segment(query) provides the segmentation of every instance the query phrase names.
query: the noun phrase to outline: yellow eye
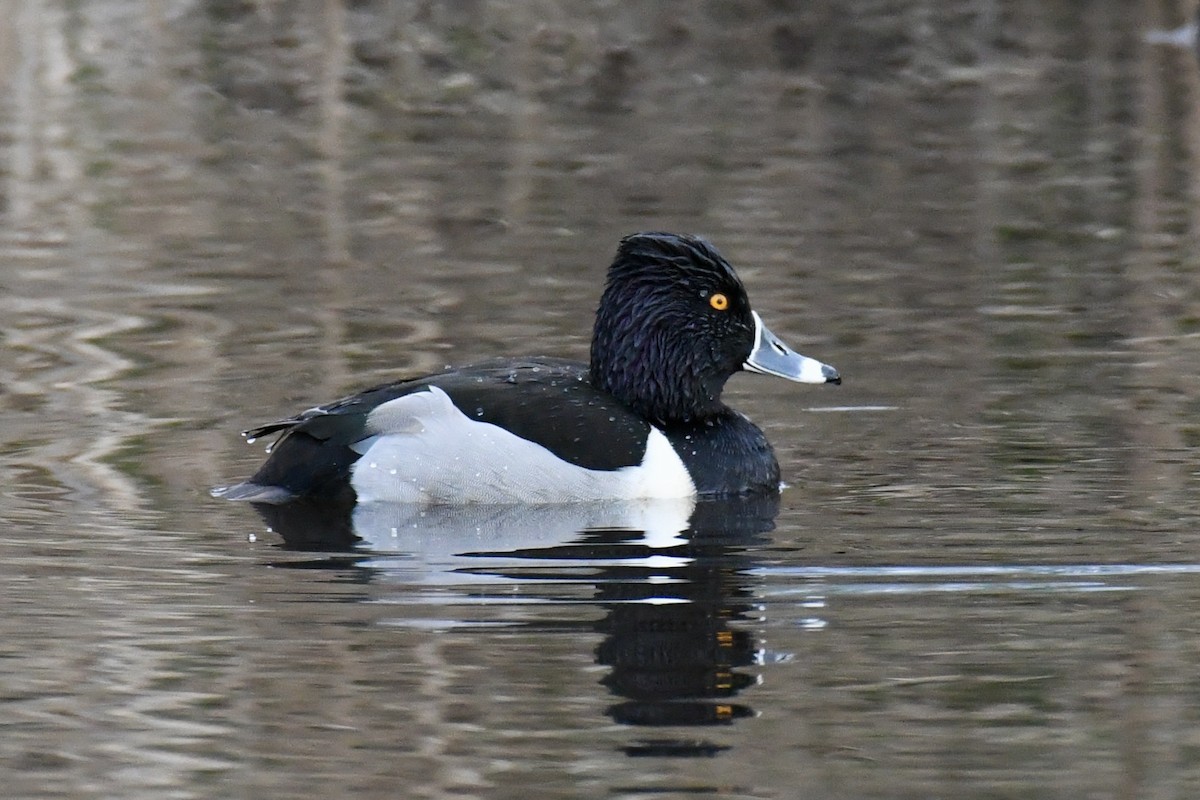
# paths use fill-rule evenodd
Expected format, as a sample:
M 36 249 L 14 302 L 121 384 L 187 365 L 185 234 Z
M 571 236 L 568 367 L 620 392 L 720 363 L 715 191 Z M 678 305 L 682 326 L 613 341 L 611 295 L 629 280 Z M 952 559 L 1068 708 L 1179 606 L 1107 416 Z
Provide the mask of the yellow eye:
M 709 297 L 709 303 L 712 308 L 719 311 L 725 311 L 729 306 L 729 301 L 726 295 L 722 293 L 715 293 Z

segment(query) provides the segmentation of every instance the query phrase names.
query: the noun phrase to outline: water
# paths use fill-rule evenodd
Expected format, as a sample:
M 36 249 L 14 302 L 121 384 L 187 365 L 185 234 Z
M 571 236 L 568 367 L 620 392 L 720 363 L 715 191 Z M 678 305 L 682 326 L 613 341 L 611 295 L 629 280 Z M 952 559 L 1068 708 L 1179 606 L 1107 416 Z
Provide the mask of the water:
M 815 6 L 702 4 L 663 11 L 621 7 L 452 4 L 7 3 L 0 38 L 0 334 L 0 560 L 6 611 L 0 618 L 0 769 L 11 797 L 1031 797 L 1193 797 L 1200 782 L 1198 478 L 1197 67 L 1192 50 L 1147 42 L 1189 20 L 1177 3 L 1101 3 L 1083 17 L 1069 4 L 878 2 L 833 11 Z M 244 445 L 237 431 L 388 378 L 511 353 L 583 357 L 604 268 L 620 235 L 644 228 L 705 233 L 737 264 L 763 321 L 794 347 L 840 368 L 842 387 L 804 387 L 751 375 L 734 378 L 727 397 L 768 431 L 790 486 L 774 504 L 504 509 L 452 514 L 389 508 L 353 519 L 325 508 L 278 520 L 209 497 L 208 488 L 251 473 L 266 442 Z

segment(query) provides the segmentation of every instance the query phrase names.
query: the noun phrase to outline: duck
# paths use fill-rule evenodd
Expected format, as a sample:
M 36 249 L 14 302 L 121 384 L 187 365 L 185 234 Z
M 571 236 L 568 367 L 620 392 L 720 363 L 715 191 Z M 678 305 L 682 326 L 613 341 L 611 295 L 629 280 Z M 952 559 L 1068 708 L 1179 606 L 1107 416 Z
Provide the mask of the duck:
M 393 502 L 433 505 L 488 504 L 541 504 L 640 499 L 730 497 L 780 492 L 782 472 L 772 447 L 760 427 L 722 401 L 723 388 L 740 370 L 810 384 L 841 384 L 837 368 L 795 352 L 765 326 L 732 265 L 704 237 L 662 232 L 640 232 L 621 238 L 596 311 L 588 363 L 555 357 L 502 358 L 384 384 L 242 432 L 247 441 L 278 434 L 265 462 L 247 481 L 213 490 L 214 496 L 266 505 L 349 493 L 356 503 Z

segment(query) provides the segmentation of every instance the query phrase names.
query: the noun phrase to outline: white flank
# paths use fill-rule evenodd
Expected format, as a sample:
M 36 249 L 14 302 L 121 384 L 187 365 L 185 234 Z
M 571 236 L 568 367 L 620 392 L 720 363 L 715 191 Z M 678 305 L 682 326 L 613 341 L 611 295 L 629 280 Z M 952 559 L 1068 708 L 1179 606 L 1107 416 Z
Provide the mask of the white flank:
M 433 387 L 380 405 L 368 418 L 368 431 L 374 434 L 352 446 L 362 455 L 352 468 L 351 483 L 361 504 L 379 501 L 443 504 L 566 503 L 582 501 L 688 497 L 695 495 L 695 487 L 682 462 L 660 430 L 652 429 L 641 464 L 612 471 L 590 470 L 563 461 L 544 447 L 520 438 L 499 426 L 471 419 L 458 409 L 444 391 Z M 600 430 L 595 434 L 602 445 L 605 436 Z

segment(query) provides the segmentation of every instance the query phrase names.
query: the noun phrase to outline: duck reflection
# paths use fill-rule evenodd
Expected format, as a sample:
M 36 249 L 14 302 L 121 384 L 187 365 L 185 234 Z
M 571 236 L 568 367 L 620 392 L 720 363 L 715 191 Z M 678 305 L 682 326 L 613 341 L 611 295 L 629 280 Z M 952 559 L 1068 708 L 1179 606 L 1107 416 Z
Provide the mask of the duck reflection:
M 596 599 L 608 612 L 595 628 L 605 637 L 596 649 L 597 662 L 612 669 L 601 682 L 623 700 L 610 706 L 607 713 L 617 722 L 642 727 L 687 727 L 725 725 L 753 714 L 751 707 L 733 700 L 757 679 L 751 671 L 758 653 L 753 633 L 734 624 L 753 615 L 754 603 L 745 572 L 750 565 L 746 546 L 771 527 L 778 507 L 776 497 L 754 501 L 703 503 L 693 511 L 683 543 L 671 551 L 680 563 L 652 572 L 634 567 L 613 567 L 596 587 Z M 630 755 L 711 755 L 723 748 L 702 740 L 654 737 L 625 748 Z
M 575 504 L 558 506 L 484 506 L 428 507 L 383 504 L 303 503 L 257 508 L 290 549 L 349 552 L 369 565 L 371 578 L 462 583 L 503 580 L 532 588 L 593 586 L 592 601 L 606 612 L 600 620 L 586 625 L 603 638 L 595 650 L 596 662 L 609 670 L 600 683 L 618 699 L 606 711 L 615 722 L 641 729 L 673 729 L 728 725 L 755 712 L 738 695 L 756 681 L 757 642 L 750 631 L 736 623 L 753 618 L 754 602 L 749 575 L 755 545 L 774 527 L 778 496 L 697 502 L 689 500 Z M 624 749 L 631 756 L 710 756 L 726 748 L 701 738 L 673 736 L 645 736 Z M 577 608 L 578 594 L 559 599 Z M 579 631 L 577 620 L 556 629 Z

